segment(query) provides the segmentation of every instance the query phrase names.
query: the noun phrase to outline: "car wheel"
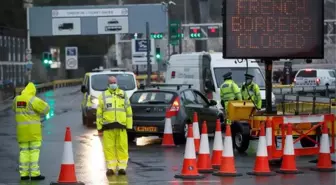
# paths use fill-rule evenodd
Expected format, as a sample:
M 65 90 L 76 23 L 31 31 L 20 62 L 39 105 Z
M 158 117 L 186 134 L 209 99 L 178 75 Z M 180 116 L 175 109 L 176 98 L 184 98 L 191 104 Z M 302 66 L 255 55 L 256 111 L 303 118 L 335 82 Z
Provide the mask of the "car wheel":
M 175 133 L 174 136 L 174 140 L 175 144 L 185 144 L 187 139 L 188 129 L 188 124 L 184 124 L 183 131 L 182 133 Z

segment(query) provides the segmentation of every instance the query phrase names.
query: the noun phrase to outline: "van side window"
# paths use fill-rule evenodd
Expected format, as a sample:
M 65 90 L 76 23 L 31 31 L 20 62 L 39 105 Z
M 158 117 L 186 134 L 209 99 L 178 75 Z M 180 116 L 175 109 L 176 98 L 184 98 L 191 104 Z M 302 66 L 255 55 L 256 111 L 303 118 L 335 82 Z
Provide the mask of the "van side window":
M 329 71 L 329 75 L 334 78 L 336 78 L 336 72 L 332 71 Z
M 202 69 L 203 67 L 202 75 L 203 79 L 202 79 L 204 84 L 204 88 L 205 92 L 212 91 L 209 87 L 206 86 L 214 86 L 214 82 L 212 76 L 210 63 L 211 59 L 207 56 L 203 56 L 203 64 Z

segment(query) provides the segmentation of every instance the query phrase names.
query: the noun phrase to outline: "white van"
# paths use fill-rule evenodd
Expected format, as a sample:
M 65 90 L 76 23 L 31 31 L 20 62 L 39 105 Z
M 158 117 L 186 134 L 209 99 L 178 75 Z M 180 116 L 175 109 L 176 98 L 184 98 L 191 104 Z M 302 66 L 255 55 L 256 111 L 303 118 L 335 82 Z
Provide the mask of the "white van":
M 217 107 L 221 110 L 220 97 L 220 86 L 224 80 L 222 76 L 231 70 L 233 79 L 240 87 L 245 82 L 245 78 L 244 74 L 246 73 L 247 66 L 245 61 L 241 62 L 234 59 L 222 59 L 222 53 L 216 52 L 214 53 L 200 52 L 190 53 L 172 55 L 168 63 L 165 78 L 166 83 L 171 84 L 192 84 L 194 89 L 201 90 L 209 99 L 213 99 L 217 101 Z M 248 73 L 254 75 L 254 82 L 259 85 L 262 99 L 262 106 L 264 109 L 266 105 L 265 96 L 265 78 L 258 64 L 249 59 L 248 64 Z M 276 110 L 274 94 L 272 92 L 272 100 L 273 110 Z
M 294 80 L 294 85 L 300 87 L 311 87 L 322 86 L 324 89 L 327 84 L 328 84 L 330 88 L 334 88 L 336 84 L 336 70 L 334 69 L 313 69 L 308 68 L 304 69 L 300 69 L 296 74 Z
M 115 76 L 118 81 L 118 85 L 120 89 L 124 90 L 128 98 L 130 98 L 134 92 L 138 90 L 135 73 L 121 70 L 116 70 L 110 69 L 112 70 L 104 70 L 100 72 L 92 72 L 86 73 L 82 83 L 81 90 L 83 94 L 83 100 L 81 105 L 83 122 L 84 125 L 91 126 L 95 124 L 96 116 L 96 109 L 98 105 L 98 98 L 101 93 L 107 89 L 108 85 L 108 76 Z M 91 103 L 87 104 L 88 100 Z

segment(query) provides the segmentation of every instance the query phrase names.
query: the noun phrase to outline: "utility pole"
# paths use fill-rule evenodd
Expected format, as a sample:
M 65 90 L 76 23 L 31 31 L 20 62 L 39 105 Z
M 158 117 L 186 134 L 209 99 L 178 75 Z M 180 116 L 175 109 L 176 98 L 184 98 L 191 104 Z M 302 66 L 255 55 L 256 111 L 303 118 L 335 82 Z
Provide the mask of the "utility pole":
M 115 34 L 115 46 L 116 54 L 117 66 L 120 66 L 122 63 L 122 54 L 121 50 L 120 41 L 121 35 L 119 34 Z M 118 5 L 122 5 L 124 4 L 123 0 L 118 0 Z
M 151 82 L 151 55 L 150 57 L 151 51 L 151 42 L 150 37 L 149 22 L 146 22 L 146 34 L 147 50 L 147 77 L 146 82 L 147 86 L 149 86 Z
M 32 52 L 31 48 L 30 33 L 30 11 L 29 11 L 30 9 L 33 5 L 33 0 L 25 0 L 23 4 L 26 10 L 26 17 L 27 35 L 27 41 L 26 56 L 25 58 L 27 62 L 26 68 L 27 66 L 27 72 L 28 82 L 32 81 L 31 80 L 31 72 L 33 63 L 31 62 L 32 58 L 31 54 Z

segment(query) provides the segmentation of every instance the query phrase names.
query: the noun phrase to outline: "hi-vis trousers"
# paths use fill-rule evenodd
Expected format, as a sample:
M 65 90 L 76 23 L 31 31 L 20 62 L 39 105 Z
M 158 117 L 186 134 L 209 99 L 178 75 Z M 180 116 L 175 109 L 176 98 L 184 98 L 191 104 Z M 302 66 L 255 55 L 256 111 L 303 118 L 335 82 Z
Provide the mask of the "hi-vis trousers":
M 19 168 L 20 176 L 23 177 L 28 176 L 35 177 L 40 175 L 40 171 L 38 162 L 39 162 L 40 149 L 42 141 L 32 141 L 30 142 L 20 142 L 19 145 L 20 149 L 19 160 Z
M 105 158 L 107 164 L 107 168 L 113 170 L 122 169 L 126 170 L 129 156 L 128 153 L 128 140 L 127 133 L 126 129 L 113 129 L 111 130 L 105 130 L 103 133 L 103 147 Z

